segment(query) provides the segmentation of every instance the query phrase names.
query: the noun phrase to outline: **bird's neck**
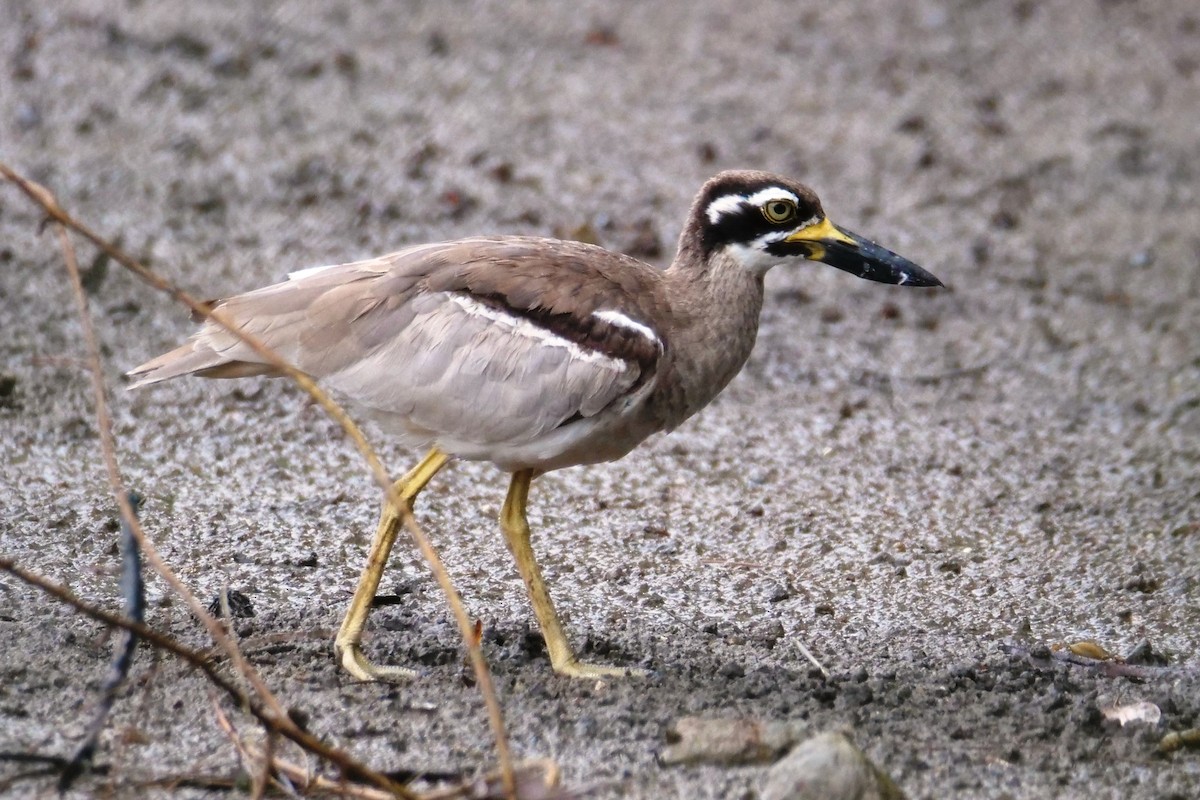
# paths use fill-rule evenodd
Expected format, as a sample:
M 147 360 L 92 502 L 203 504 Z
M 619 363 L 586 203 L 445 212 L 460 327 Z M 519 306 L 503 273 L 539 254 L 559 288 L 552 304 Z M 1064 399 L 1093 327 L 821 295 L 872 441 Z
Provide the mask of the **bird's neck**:
M 672 367 L 677 377 L 677 389 L 669 400 L 673 427 L 706 406 L 732 379 L 747 361 L 755 343 L 763 299 L 763 277 L 745 269 L 728 256 L 720 255 L 704 261 L 682 251 L 665 275 L 670 287 L 673 323 L 670 333 L 673 354 Z

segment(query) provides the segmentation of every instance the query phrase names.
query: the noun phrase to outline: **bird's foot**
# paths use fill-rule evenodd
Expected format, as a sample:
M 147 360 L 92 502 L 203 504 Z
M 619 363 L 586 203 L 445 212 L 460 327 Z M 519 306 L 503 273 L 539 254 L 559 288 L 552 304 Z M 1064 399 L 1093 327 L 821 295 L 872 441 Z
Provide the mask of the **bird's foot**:
M 408 681 L 419 676 L 419 671 L 403 667 L 387 665 L 378 665 L 368 660 L 357 643 L 337 644 L 342 667 L 356 679 L 365 682 L 399 683 Z
M 572 658 L 562 663 L 554 665 L 554 670 L 559 674 L 575 678 L 592 679 L 599 679 L 621 677 L 632 677 L 637 678 L 648 677 L 652 675 L 653 671 L 632 667 L 617 667 L 587 663 Z

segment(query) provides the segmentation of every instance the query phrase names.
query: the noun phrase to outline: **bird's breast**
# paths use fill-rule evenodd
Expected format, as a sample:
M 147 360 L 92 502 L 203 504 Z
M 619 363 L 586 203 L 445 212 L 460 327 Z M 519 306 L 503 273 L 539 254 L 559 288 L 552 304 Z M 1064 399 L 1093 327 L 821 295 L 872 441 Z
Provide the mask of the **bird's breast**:
M 734 273 L 716 276 L 703 284 L 697 284 L 698 290 L 677 300 L 669 336 L 669 350 L 660 380 L 650 404 L 667 421 L 664 427 L 674 428 L 709 404 L 741 370 L 752 352 L 756 339 L 763 298 L 762 281 L 751 276 Z

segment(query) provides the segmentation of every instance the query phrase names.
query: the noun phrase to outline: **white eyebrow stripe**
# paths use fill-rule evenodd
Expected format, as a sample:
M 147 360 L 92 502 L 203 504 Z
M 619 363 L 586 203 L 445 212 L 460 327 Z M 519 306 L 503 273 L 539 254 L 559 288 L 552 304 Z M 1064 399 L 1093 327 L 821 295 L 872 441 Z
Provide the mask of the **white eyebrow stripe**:
M 799 198 L 792 192 L 781 187 L 771 187 L 761 190 L 745 199 L 752 205 L 758 206 L 763 204 L 770 200 L 789 200 L 794 203 L 799 203 Z
M 635 320 L 622 312 L 610 309 L 603 309 L 593 312 L 592 316 L 620 328 L 633 331 L 651 341 L 659 350 L 663 348 L 662 341 L 652 328 Z
M 715 225 L 721 217 L 739 210 L 744 203 L 748 202 L 748 198 L 743 195 L 723 195 L 710 203 L 706 209 L 706 213 L 710 224 Z
M 750 195 L 730 194 L 719 197 L 708 205 L 706 211 L 710 224 L 716 224 L 721 217 L 728 213 L 735 212 L 743 205 L 760 206 L 771 200 L 787 200 L 798 205 L 800 200 L 795 193 L 781 187 L 773 186 L 758 191 Z

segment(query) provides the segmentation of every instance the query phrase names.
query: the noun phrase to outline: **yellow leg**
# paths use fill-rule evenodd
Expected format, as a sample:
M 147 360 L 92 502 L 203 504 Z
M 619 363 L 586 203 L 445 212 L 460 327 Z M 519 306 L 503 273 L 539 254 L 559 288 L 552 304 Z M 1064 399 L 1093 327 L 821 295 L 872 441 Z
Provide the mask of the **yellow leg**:
M 339 656 L 343 667 L 357 679 L 365 681 L 392 681 L 408 679 L 416 675 L 415 671 L 403 667 L 375 665 L 367 659 L 361 650 L 362 633 L 385 567 L 396 538 L 400 524 L 400 511 L 385 500 L 380 520 L 372 542 L 367 564 L 361 575 L 352 600 L 335 640 L 335 650 Z M 393 488 L 410 512 L 418 494 L 451 457 L 434 447 L 418 465 L 394 484 Z
M 574 677 L 595 678 L 646 674 L 643 670 L 596 665 L 580 662 L 575 655 L 565 635 L 530 545 L 530 533 L 526 516 L 528 493 L 535 472 L 525 469 L 514 473 L 501 514 L 500 522 L 507 544 L 525 584 L 550 657 L 553 669 L 558 673 Z

